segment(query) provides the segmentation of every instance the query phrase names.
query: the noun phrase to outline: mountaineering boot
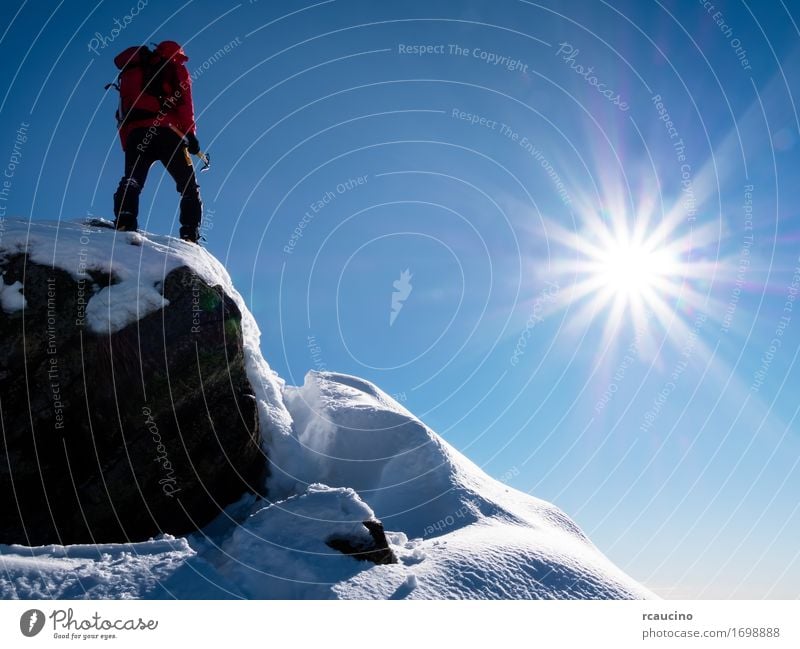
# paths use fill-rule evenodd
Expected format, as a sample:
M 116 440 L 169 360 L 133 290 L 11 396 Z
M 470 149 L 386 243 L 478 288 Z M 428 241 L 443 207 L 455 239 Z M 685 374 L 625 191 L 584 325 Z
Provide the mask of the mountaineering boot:
M 123 177 L 114 196 L 114 211 L 115 217 L 114 226 L 117 230 L 126 231 L 136 231 L 138 226 L 138 221 L 139 196 L 141 189 L 140 185 L 135 179 L 127 177 Z
M 124 220 L 121 215 L 115 222 L 115 229 L 119 231 L 128 232 L 128 231 L 133 232 L 137 231 L 137 224 L 131 225 L 129 220 Z
M 200 238 L 199 229 L 197 226 L 181 226 L 180 231 L 180 238 L 185 241 L 194 243 L 198 243 Z

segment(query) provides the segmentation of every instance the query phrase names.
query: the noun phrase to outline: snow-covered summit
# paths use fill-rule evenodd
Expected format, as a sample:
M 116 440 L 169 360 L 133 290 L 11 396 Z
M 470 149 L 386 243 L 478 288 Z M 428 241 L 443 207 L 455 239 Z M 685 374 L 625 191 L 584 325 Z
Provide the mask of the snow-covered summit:
M 259 329 L 222 265 L 203 249 L 165 236 L 123 233 L 84 223 L 7 222 L 0 238 L 0 264 L 9 255 L 26 252 L 31 260 L 56 266 L 79 278 L 91 270 L 115 276 L 116 282 L 87 295 L 87 318 L 96 332 L 111 332 L 164 306 L 161 281 L 173 269 L 188 265 L 210 285 L 221 285 L 241 309 L 247 375 L 256 396 L 263 448 L 269 463 L 265 500 L 247 495 L 202 530 L 183 538 L 166 537 L 144 543 L 97 546 L 0 546 L 0 597 L 488 598 L 637 598 L 654 596 L 608 561 L 561 510 L 494 480 L 393 399 L 368 381 L 343 374 L 310 372 L 301 387 L 286 386 L 260 354 Z M 367 538 L 363 521 L 379 518 L 398 563 L 377 566 L 340 553 L 327 543 L 331 538 Z M 24 290 L 7 285 L 9 310 L 25 308 Z
M 158 289 L 161 281 L 172 269 L 188 264 L 206 281 L 227 276 L 223 268 L 200 248 L 169 237 L 153 235 L 141 236 L 137 233 L 119 233 L 109 228 L 111 224 L 97 219 L 75 222 L 26 221 L 7 219 L 0 237 L 0 257 L 5 258 L 13 254 L 26 253 L 30 261 L 59 268 L 69 273 L 76 280 L 91 278 L 91 272 L 113 276 L 114 283 L 87 297 L 86 312 L 86 323 L 90 330 L 100 333 L 114 332 L 164 306 L 165 302 Z M 4 287 L 3 294 L 9 291 L 13 287 Z M 17 301 L 17 309 L 22 309 L 22 303 Z

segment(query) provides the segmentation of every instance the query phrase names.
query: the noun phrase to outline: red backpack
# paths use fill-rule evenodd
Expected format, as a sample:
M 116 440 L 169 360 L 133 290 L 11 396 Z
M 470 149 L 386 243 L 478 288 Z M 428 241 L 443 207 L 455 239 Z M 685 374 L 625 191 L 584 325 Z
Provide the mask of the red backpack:
M 127 123 L 155 118 L 161 111 L 169 108 L 169 96 L 177 86 L 177 78 L 173 62 L 150 50 L 145 46 L 134 46 L 126 49 L 115 57 L 114 62 L 120 71 L 116 82 L 106 85 L 105 88 L 115 87 L 120 92 L 120 100 L 116 115 L 118 128 L 122 129 Z

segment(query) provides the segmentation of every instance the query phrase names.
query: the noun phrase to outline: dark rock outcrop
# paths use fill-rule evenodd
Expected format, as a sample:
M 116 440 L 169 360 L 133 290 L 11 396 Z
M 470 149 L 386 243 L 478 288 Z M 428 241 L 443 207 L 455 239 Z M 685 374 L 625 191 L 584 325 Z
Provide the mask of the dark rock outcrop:
M 207 523 L 244 492 L 260 490 L 265 463 L 260 444 L 255 397 L 246 375 L 239 308 L 220 287 L 211 287 L 186 266 L 170 271 L 159 288 L 170 304 L 109 335 L 99 335 L 80 322 L 84 315 L 82 302 L 116 278 L 96 272 L 82 285 L 65 271 L 32 262 L 22 252 L 1 260 L 6 285 L 22 281 L 27 308 L 0 317 L 0 543 L 45 544 L 142 540 L 159 533 L 185 534 Z
M 388 544 L 383 525 L 379 520 L 368 520 L 363 522 L 370 536 L 370 542 L 366 542 L 362 539 L 344 538 L 337 537 L 329 538 L 325 543 L 330 547 L 340 552 L 351 556 L 358 560 L 369 561 L 378 565 L 392 564 L 397 563 L 397 559 Z

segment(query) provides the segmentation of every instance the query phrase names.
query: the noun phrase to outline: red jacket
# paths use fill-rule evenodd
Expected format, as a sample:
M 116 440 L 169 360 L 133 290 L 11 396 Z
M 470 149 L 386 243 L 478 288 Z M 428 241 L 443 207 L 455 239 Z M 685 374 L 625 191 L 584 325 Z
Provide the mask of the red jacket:
M 166 127 L 175 126 L 182 134 L 195 133 L 196 129 L 192 96 L 191 77 L 184 64 L 188 59 L 179 45 L 172 41 L 165 41 L 158 45 L 155 52 L 165 59 L 172 62 L 164 68 L 161 91 L 165 99 L 162 111 L 150 117 L 125 121 L 119 132 L 123 151 L 130 132 L 137 128 Z M 114 59 L 121 69 L 136 56 L 139 48 L 130 48 Z M 138 93 L 139 103 L 145 103 L 153 98 Z M 150 106 L 150 110 L 155 113 L 158 107 Z

